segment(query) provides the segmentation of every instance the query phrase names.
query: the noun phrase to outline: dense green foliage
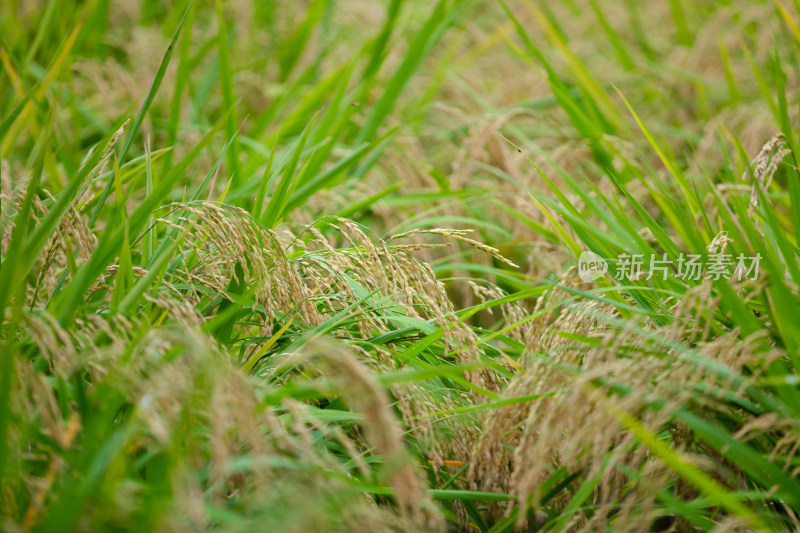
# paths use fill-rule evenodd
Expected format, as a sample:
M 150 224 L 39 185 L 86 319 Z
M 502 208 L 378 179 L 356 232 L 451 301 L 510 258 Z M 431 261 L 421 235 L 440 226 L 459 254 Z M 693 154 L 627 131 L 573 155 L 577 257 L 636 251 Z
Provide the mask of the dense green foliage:
M 514 1 L 283 1 L 207 0 L 191 2 L 7 0 L 0 13 L 0 531 L 206 530 L 329 531 L 791 530 L 800 528 L 800 294 L 800 184 L 796 156 L 800 147 L 800 3 L 756 2 Z M 585 252 L 608 269 L 588 280 L 578 265 Z M 703 269 L 687 276 L 689 260 Z

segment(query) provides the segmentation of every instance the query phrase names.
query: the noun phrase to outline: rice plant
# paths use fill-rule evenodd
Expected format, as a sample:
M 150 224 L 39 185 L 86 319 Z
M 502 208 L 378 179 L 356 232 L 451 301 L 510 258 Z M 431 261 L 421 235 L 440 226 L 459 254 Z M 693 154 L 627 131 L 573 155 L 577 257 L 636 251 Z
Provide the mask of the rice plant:
M 800 528 L 800 356 L 798 114 L 800 7 L 796 2 L 632 2 L 503 0 L 250 2 L 237 0 L 56 2 L 8 0 L 0 6 L 0 526 L 3 531 L 786 531 Z

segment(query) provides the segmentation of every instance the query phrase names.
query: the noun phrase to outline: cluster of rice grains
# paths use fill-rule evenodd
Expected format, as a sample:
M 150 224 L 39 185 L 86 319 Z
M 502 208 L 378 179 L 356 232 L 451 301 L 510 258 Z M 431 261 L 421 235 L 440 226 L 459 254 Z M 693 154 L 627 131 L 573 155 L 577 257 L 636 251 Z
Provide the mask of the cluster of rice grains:
M 367 235 L 362 228 L 347 219 L 333 219 L 296 233 L 263 229 L 242 209 L 206 202 L 170 205 L 157 221 L 180 246 L 176 266 L 165 275 L 166 290 L 147 297 L 184 324 L 191 323 L 174 310 L 196 309 L 204 298 L 237 298 L 231 287 L 244 286 L 252 292 L 251 315 L 240 320 L 235 339 L 267 339 L 291 326 L 296 335 L 310 338 L 321 332 L 348 344 L 318 350 L 316 341 L 293 351 L 292 346 L 277 346 L 266 354 L 259 343 L 243 343 L 241 358 L 264 357 L 255 369 L 262 379 L 277 384 L 316 375 L 324 368 L 323 375 L 334 375 L 342 386 L 336 390 L 351 406 L 365 409 L 365 441 L 355 444 L 363 450 L 374 448 L 384 460 L 405 455 L 402 431 L 391 408 L 381 408 L 383 392 L 370 381 L 375 373 L 397 370 L 408 364 L 396 354 L 420 339 L 420 334 L 401 334 L 406 325 L 417 325 L 423 332 L 442 327 L 441 360 L 470 366 L 465 379 L 478 387 L 498 391 L 504 383 L 497 372 L 481 367 L 481 354 L 474 331 L 456 317 L 453 306 L 429 265 L 416 259 L 411 252 L 419 245 L 392 245 Z M 437 467 L 465 459 L 471 443 L 477 438 L 477 426 L 471 417 L 450 417 L 451 410 L 482 401 L 482 397 L 468 388 L 447 388 L 438 380 L 399 383 L 390 388 L 395 406 L 420 451 Z M 387 477 L 403 516 L 424 529 L 438 529 L 439 513 L 433 513 L 419 470 L 405 466 Z M 462 240 L 488 254 L 505 259 L 494 249 L 465 237 L 463 231 L 433 230 L 424 232 Z M 387 343 L 369 340 L 392 336 Z M 368 398 L 362 398 L 355 392 L 363 391 Z M 335 353 L 335 366 L 329 362 Z
M 486 510 L 493 521 L 517 512 L 517 526 L 536 528 L 555 515 L 542 512 L 545 505 L 552 514 L 565 511 L 581 486 L 590 490 L 581 506 L 572 508 L 556 529 L 593 532 L 612 523 L 617 531 L 656 531 L 692 528 L 685 518 L 666 514 L 656 503 L 664 490 L 679 500 L 697 498 L 696 491 L 639 441 L 627 423 L 633 422 L 660 438 L 667 438 L 680 457 L 736 489 L 747 490 L 739 469 L 710 448 L 695 442 L 676 413 L 683 409 L 693 412 L 705 410 L 722 419 L 745 420 L 736 438 L 757 438 L 779 430 L 781 449 L 789 457 L 796 457 L 800 434 L 793 420 L 770 415 L 756 416 L 730 406 L 731 398 L 746 398 L 745 388 L 760 377 L 764 368 L 785 354 L 768 346 L 760 334 L 741 343 L 734 334 L 715 335 L 703 322 L 719 305 L 710 295 L 710 285 L 704 284 L 692 290 L 672 310 L 676 319 L 668 326 L 659 326 L 649 321 L 622 320 L 611 307 L 593 300 L 577 299 L 567 290 L 557 288 L 540 297 L 534 313 L 538 315 L 526 333 L 529 343 L 522 370 L 511 379 L 501 395 L 509 404 L 487 413 L 472 451 L 467 475 L 471 489 L 508 493 L 513 497 L 509 504 L 494 503 Z M 719 527 L 746 531 L 750 524 L 723 515 Z M 563 286 L 580 288 L 581 283 L 571 271 L 562 278 Z M 746 366 L 749 374 L 745 380 L 740 373 Z
M 309 405 L 287 398 L 272 407 L 260 405 L 259 396 L 273 390 L 268 379 L 248 381 L 200 328 L 202 319 L 197 307 L 202 294 L 222 295 L 238 272 L 244 282 L 255 285 L 259 308 L 269 310 L 261 331 L 271 334 L 272 322 L 293 313 L 296 322 L 313 329 L 359 299 L 345 279 L 371 290 L 389 288 L 391 296 L 407 294 L 409 309 L 425 309 L 424 301 L 445 301 L 429 270 L 421 271 L 411 257 L 385 248 L 336 252 L 324 245 L 318 254 L 302 252 L 303 262 L 295 262 L 276 233 L 258 229 L 243 212 L 210 204 L 180 206 L 180 217 L 160 222 L 184 237 L 182 253 L 175 254 L 180 267 L 169 272 L 161 287 L 143 298 L 166 310 L 170 320 L 184 327 L 149 328 L 137 317 L 91 314 L 64 327 L 44 311 L 26 314 L 22 328 L 50 368 L 51 379 L 23 364 L 13 386 L 14 413 L 37 426 L 63 448 L 78 446 L 89 450 L 87 429 L 77 407 L 60 405 L 56 383 L 88 378 L 96 390 L 114 390 L 128 407 L 125 453 L 133 460 L 142 453 L 167 454 L 171 459 L 170 483 L 183 513 L 167 516 L 160 526 L 177 530 L 209 524 L 210 516 L 202 503 L 205 496 L 221 504 L 234 497 L 255 513 L 284 509 L 279 517 L 272 511 L 268 519 L 280 530 L 439 530 L 442 522 L 404 445 L 402 428 L 393 413 L 389 399 L 366 366 L 345 348 L 319 350 L 330 362 L 311 360 L 339 385 L 333 393 L 342 395 L 351 407 L 362 414 L 367 443 L 362 447 L 337 427 L 320 422 L 308 409 Z M 314 433 L 327 435 L 343 444 L 354 464 L 367 468 L 360 456 L 371 447 L 387 462 L 385 482 L 393 489 L 399 513 L 381 506 L 346 482 L 349 470 L 319 446 Z M 39 448 L 35 457 L 49 466 L 41 477 L 29 476 L 19 491 L 30 495 L 23 527 L 36 523 L 52 488 L 69 474 L 59 453 Z M 385 311 L 366 312 L 366 306 L 357 332 L 338 331 L 342 337 L 390 332 L 391 324 L 377 317 Z M 113 493 L 105 512 L 115 522 L 136 507 L 137 495 L 124 491 Z M 38 279 L 43 279 L 55 261 L 63 261 L 66 248 L 53 243 L 46 248 Z M 81 243 L 72 233 L 86 228 L 77 214 L 70 214 L 57 235 Z M 354 225 L 341 221 L 356 247 L 370 241 Z M 113 264 L 89 291 L 98 292 L 120 269 Z M 430 318 L 455 321 L 451 308 L 437 311 L 438 316 L 417 313 L 419 320 Z M 209 488 L 192 473 L 210 466 Z M 382 262 L 370 270 L 381 273 L 381 279 L 370 278 L 366 270 L 374 259 Z M 208 431 L 185 433 L 187 421 Z M 23 452 L 24 446 L 12 433 L 12 449 Z M 244 470 L 233 465 L 245 456 L 250 461 Z M 304 511 L 296 509 L 297 494 L 303 494 Z M 86 238 L 86 250 L 92 250 L 93 238 Z M 148 273 L 141 268 L 134 274 L 140 278 Z
M 335 457 L 319 444 L 319 435 L 342 442 L 352 461 L 359 461 L 361 453 L 335 425 L 327 425 L 316 418 L 309 405 L 289 399 L 265 405 L 264 398 L 272 392 L 267 383 L 247 379 L 202 333 L 188 329 L 152 329 L 142 339 L 124 338 L 117 331 L 136 331 L 142 325 L 101 320 L 80 326 L 80 332 L 66 332 L 56 323 L 31 318 L 25 329 L 52 363 L 52 375 L 72 383 L 71 369 L 90 377 L 92 388 L 85 420 L 78 405 L 64 412 L 55 383 L 28 365 L 23 366 L 14 385 L 15 414 L 37 425 L 61 447 L 87 454 L 100 453 L 103 435 L 96 434 L 98 422 L 111 415 L 127 424 L 115 452 L 115 476 L 100 481 L 107 484 L 105 505 L 89 507 L 83 520 L 109 528 L 135 522 L 157 524 L 158 530 L 181 531 L 208 527 L 217 520 L 210 514 L 209 504 L 220 509 L 234 502 L 252 521 L 267 529 L 298 532 L 318 530 L 379 531 L 437 529 L 435 513 L 422 483 L 409 468 L 410 462 L 398 464 L 386 482 L 397 494 L 399 514 L 390 506 L 380 506 L 348 482 L 347 461 Z M 48 466 L 41 476 L 28 476 L 15 494 L 31 494 L 25 513 L 23 528 L 38 523 L 45 500 L 50 506 L 71 495 L 53 490 L 75 482 L 59 451 L 38 447 L 33 451 L 36 460 Z M 148 457 L 159 458 L 178 513 L 161 511 L 151 516 L 139 516 L 150 498 L 161 496 L 137 489 L 138 462 Z M 400 431 L 396 421 L 382 412 L 371 417 L 370 410 L 389 408 L 386 401 L 365 406 L 363 425 L 376 449 L 399 462 L 404 458 L 397 449 Z M 97 334 L 113 335 L 113 341 L 104 347 L 96 347 Z M 24 442 L 13 442 L 12 450 L 24 450 Z M 389 437 L 372 437 L 384 431 Z M 240 528 L 251 529 L 245 521 Z
M 543 523 L 545 505 L 551 513 L 569 507 L 572 496 L 564 487 L 593 481 L 587 509 L 572 513 L 562 527 L 590 531 L 609 523 L 624 531 L 685 526 L 680 517 L 665 516 L 656 499 L 666 490 L 678 499 L 696 497 L 694 490 L 640 443 L 618 414 L 627 413 L 652 434 L 668 435 L 675 451 L 707 472 L 730 472 L 736 468 L 707 447 L 698 448 L 674 414 L 685 407 L 708 409 L 722 417 L 729 408 L 720 394 L 743 396 L 748 381 L 733 377 L 746 365 L 750 372 L 783 355 L 757 338 L 741 343 L 733 336 L 715 335 L 703 320 L 717 305 L 707 284 L 698 286 L 673 308 L 675 318 L 669 326 L 619 319 L 611 307 L 557 288 L 542 295 L 532 313 L 513 303 L 498 307 L 506 324 L 520 324 L 505 334 L 527 347 L 519 361 L 489 361 L 472 329 L 461 320 L 429 265 L 411 254 L 419 245 L 395 244 L 402 238 L 431 234 L 457 239 L 505 262 L 497 250 L 467 238 L 462 231 L 438 229 L 401 233 L 384 242 L 346 219 L 327 219 L 296 233 L 263 229 L 242 209 L 206 202 L 170 204 L 155 221 L 160 231 L 178 245 L 163 280 L 142 297 L 183 328 L 155 328 L 136 340 L 127 333 L 146 329 L 142 317 L 90 315 L 65 328 L 43 312 L 27 316 L 23 327 L 54 373 L 68 381 L 74 372 L 88 372 L 96 383 L 108 383 L 135 407 L 128 449 L 170 449 L 187 418 L 210 427 L 207 441 L 191 441 L 190 451 L 173 466 L 173 491 L 187 513 L 170 526 L 209 523 L 200 493 L 220 501 L 240 496 L 246 506 L 265 501 L 288 510 L 274 524 L 295 524 L 297 531 L 320 527 L 439 530 L 445 525 L 409 452 L 408 439 L 438 473 L 455 464 L 466 468 L 464 488 L 510 494 L 511 502 L 488 504 L 485 518 L 491 522 L 515 512 L 519 528 Z M 54 441 L 68 447 L 82 436 L 80 415 L 60 411 L 53 385 L 26 366 L 18 377 L 15 412 L 36 418 Z M 45 250 L 36 284 L 29 292 L 31 304 L 51 290 L 69 249 L 89 254 L 97 242 L 77 212 L 70 212 Z M 256 379 L 247 379 L 201 327 L 221 300 L 232 300 L 251 314 L 237 319 L 229 351 L 239 350 L 241 361 L 256 358 Z M 441 325 L 441 341 L 425 345 L 439 365 L 466 365 L 460 387 L 438 378 L 406 381 L 383 388 L 376 375 L 421 367 L 415 345 Z M 313 412 L 314 401 L 301 402 L 275 392 L 294 379 L 313 386 L 326 397 L 337 396 L 360 418 L 351 431 L 321 421 Z M 782 435 L 773 453 L 786 455 L 788 469 L 800 444 L 800 427 L 772 414 L 746 417 L 736 438 L 753 439 L 777 431 Z M 377 479 L 392 490 L 394 505 L 379 505 L 344 482 L 356 470 L 371 476 L 367 453 L 382 457 Z M 44 497 L 63 466 L 57 454 L 43 454 L 50 466 L 42 477 L 29 478 L 31 498 L 27 521 L 34 522 Z M 293 523 L 290 500 L 297 493 L 309 494 L 318 510 Z M 487 401 L 481 390 L 498 394 L 505 406 L 451 416 Z M 471 284 L 477 298 L 485 302 L 504 296 L 495 286 Z M 348 461 L 332 456 L 314 434 L 339 443 Z M 109 285 L 120 267 L 114 264 L 89 291 L 93 293 Z M 210 463 L 210 489 L 201 485 L 190 472 Z M 263 340 L 285 332 L 294 341 L 263 350 Z M 462 528 L 468 527 L 468 513 L 457 503 L 452 507 Z M 561 286 L 581 288 L 573 272 L 566 273 Z M 245 473 L 231 465 L 247 455 L 252 462 Z M 170 364 L 161 356 L 177 348 L 180 364 Z M 701 364 L 699 360 L 717 360 L 733 372 Z M 564 473 L 558 489 L 547 482 L 559 470 Z M 141 267 L 132 273 L 139 279 L 148 274 Z M 278 395 L 266 408 L 261 398 Z M 742 525 L 731 519 L 724 523 L 734 529 Z
M 44 297 L 48 297 L 59 282 L 68 279 L 69 272 L 64 273 L 67 263 L 67 251 L 74 253 L 75 261 L 79 264 L 88 260 L 98 243 L 96 238 L 75 207 L 69 209 L 46 244 L 43 254 L 37 261 L 38 276 L 26 295 L 26 303 L 30 306 L 35 306 Z M 12 183 L 9 170 L 6 166 L 0 173 L 2 180 L 0 190 L 0 255 L 6 256 L 11 240 L 14 225 L 13 221 L 27 191 L 29 181 L 23 180 L 17 183 Z M 49 212 L 44 200 L 35 194 L 32 198 L 31 226 L 35 227 Z M 55 199 L 46 189 L 41 192 L 47 201 L 55 203 Z
M 246 336 L 268 338 L 291 319 L 293 327 L 308 331 L 319 328 L 331 336 L 347 341 L 374 370 L 396 369 L 405 365 L 395 351 L 418 339 L 419 335 L 399 336 L 391 342 L 369 342 L 412 325 L 432 331 L 436 325 L 442 326 L 443 358 L 458 364 L 479 363 L 481 354 L 477 346 L 475 333 L 456 317 L 453 306 L 429 265 L 416 259 L 411 252 L 416 246 L 392 245 L 367 235 L 361 227 L 346 219 L 336 219 L 324 224 L 333 232 L 326 236 L 316 225 L 297 235 L 260 228 L 244 211 L 209 203 L 173 206 L 185 213 L 169 224 L 192 224 L 193 230 L 185 237 L 185 247 L 194 251 L 194 263 L 176 270 L 175 278 L 187 280 L 221 294 L 233 280 L 255 289 L 254 311 L 261 313 L 258 326 Z M 453 408 L 475 399 L 466 392 L 451 398 L 431 390 L 424 384 L 408 384 L 396 387 L 395 393 L 401 415 L 419 430 L 417 436 L 430 446 L 431 460 L 440 464 L 448 458 L 441 448 L 443 431 L 458 436 L 451 428 L 437 427 L 431 414 Z M 492 390 L 499 390 L 501 381 L 496 372 L 484 369 L 468 371 L 468 381 Z M 282 351 L 264 366 L 264 374 L 274 374 L 291 364 L 298 354 Z M 463 237 L 462 231 L 433 230 L 429 232 L 466 240 L 487 253 L 500 255 L 496 250 Z M 245 359 L 260 349 L 259 344 L 247 348 Z M 452 423 L 448 417 L 442 417 L 442 424 Z
M 352 436 L 337 435 L 358 465 L 360 455 L 373 448 L 390 464 L 386 480 L 393 489 L 400 513 L 349 524 L 369 523 L 372 531 L 382 522 L 428 530 L 442 528 L 440 515 L 433 507 L 418 469 L 407 455 L 402 429 L 383 390 L 374 380 L 373 373 L 403 367 L 394 350 L 410 346 L 419 335 L 404 336 L 387 343 L 368 342 L 414 323 L 429 332 L 442 325 L 442 356 L 453 364 L 480 362 L 475 333 L 457 318 L 452 305 L 430 267 L 412 255 L 415 245 L 390 245 L 366 235 L 358 225 L 339 218 L 326 225 L 334 234 L 327 237 L 315 226 L 298 235 L 263 229 L 241 209 L 205 202 L 171 205 L 161 210 L 154 229 L 177 244 L 168 269 L 142 297 L 140 304 L 151 303 L 165 311 L 158 321 L 167 328 L 154 328 L 136 339 L 133 332 L 147 330 L 142 315 L 93 314 L 75 319 L 67 328 L 42 310 L 26 314 L 23 329 L 49 365 L 51 373 L 66 381 L 85 372 L 95 384 L 111 379 L 137 409 L 140 428 L 131 435 L 131 447 L 170 446 L 170 438 L 179 433 L 180 420 L 196 409 L 213 430 L 205 454 L 189 457 L 175 486 L 192 522 L 203 523 L 209 519 L 194 499 L 201 489 L 188 481 L 188 469 L 210 459 L 216 494 L 238 495 L 242 477 L 225 474 L 227 460 L 246 449 L 259 455 L 288 447 L 296 440 L 309 444 L 307 425 L 336 435 L 338 428 L 326 426 L 287 399 L 279 408 L 302 418 L 284 429 L 269 409 L 254 419 L 239 416 L 241 405 L 255 405 L 246 383 L 228 383 L 242 378 L 221 356 L 215 341 L 199 329 L 220 301 L 237 298 L 236 286 L 252 288 L 252 316 L 239 321 L 233 338 L 268 338 L 290 322 L 298 335 L 322 327 L 327 334 L 349 342 L 351 348 L 324 349 L 319 353 L 343 353 L 334 366 L 309 355 L 316 351 L 307 345 L 301 355 L 277 348 L 268 354 L 274 356 L 258 367 L 264 384 L 285 382 L 297 367 L 329 368 L 348 404 L 364 412 L 365 442 L 350 442 Z M 431 462 L 440 466 L 473 439 L 460 419 L 436 414 L 477 401 L 469 389 L 443 394 L 441 384 L 414 382 L 391 387 L 396 407 Z M 76 208 L 69 209 L 37 263 L 38 273 L 25 298 L 27 310 L 47 302 L 66 272 L 68 254 L 73 254 L 79 266 L 89 260 L 98 240 Z M 72 408 L 60 413 L 54 387 L 25 365 L 16 384 L 17 412 L 43 421 L 47 434 L 66 447 L 81 438 L 82 420 Z M 26 519 L 33 524 L 46 494 L 63 467 L 56 453 L 41 456 L 51 467 L 43 478 L 30 477 L 28 490 L 33 496 Z M 7 249 L 13 228 L 12 216 L 24 193 L 24 186 L 12 187 L 4 170 L 2 251 Z M 101 309 L 106 309 L 121 265 L 117 262 L 106 268 L 87 293 Z M 198 407 L 197 376 L 208 365 L 215 366 L 215 379 L 205 384 L 211 403 Z M 497 391 L 501 382 L 491 370 L 473 370 L 468 379 Z M 459 239 L 500 258 L 498 251 L 464 237 L 460 231 L 440 230 L 432 232 Z M 311 447 L 295 448 L 298 459 L 310 463 L 330 461 Z M 180 344 L 188 344 L 182 364 L 167 365 L 158 354 L 173 353 Z M 34 196 L 34 227 L 47 212 L 45 202 Z M 241 344 L 245 361 L 262 348 L 259 342 Z M 134 265 L 131 274 L 138 280 L 148 275 L 148 270 Z M 264 445 L 264 428 L 278 444 Z M 347 513 L 355 513 L 360 506 L 349 506 Z M 328 463 L 318 471 L 336 469 Z M 341 486 L 325 494 L 341 492 Z M 320 511 L 320 519 L 332 514 Z

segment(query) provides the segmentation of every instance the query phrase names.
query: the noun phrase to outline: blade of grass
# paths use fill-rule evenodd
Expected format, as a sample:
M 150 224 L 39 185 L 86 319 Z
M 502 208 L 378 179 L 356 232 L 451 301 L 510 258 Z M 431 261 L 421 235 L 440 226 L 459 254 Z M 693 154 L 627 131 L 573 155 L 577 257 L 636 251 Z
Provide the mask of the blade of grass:
M 118 159 L 124 161 L 128 151 L 140 129 L 145 117 L 148 112 L 157 93 L 167 69 L 175 46 L 188 13 L 192 6 L 192 0 L 190 0 L 180 20 L 167 49 L 162 59 L 161 63 L 144 101 L 136 117 L 120 152 Z M 113 181 L 110 176 L 108 181 L 89 220 L 89 227 L 93 227 L 103 207 L 113 185 Z

